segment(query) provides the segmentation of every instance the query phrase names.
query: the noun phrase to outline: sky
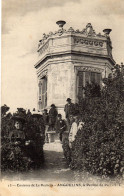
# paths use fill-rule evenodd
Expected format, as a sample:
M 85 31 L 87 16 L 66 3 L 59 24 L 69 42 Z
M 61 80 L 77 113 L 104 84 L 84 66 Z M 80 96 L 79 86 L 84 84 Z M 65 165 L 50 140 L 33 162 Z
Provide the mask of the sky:
M 66 21 L 65 29 L 71 27 L 82 30 L 86 25 L 87 23 L 91 23 L 96 33 L 102 33 L 103 29 L 108 28 L 112 29 L 110 36 L 112 41 L 113 51 L 113 57 L 115 61 L 119 64 L 124 61 L 124 57 L 123 53 L 124 49 L 124 0 L 56 0 L 2 0 L 2 56 L 1 67 L 2 77 L 1 81 L 2 91 L 2 105 L 5 104 L 9 106 L 11 110 L 9 111 L 16 111 L 16 107 L 22 107 L 26 109 L 30 109 L 37 108 L 37 78 L 36 71 L 34 65 L 38 60 L 38 56 L 37 49 L 39 40 L 42 38 L 43 33 L 48 33 L 51 31 L 55 32 L 58 28 L 55 21 L 62 20 Z

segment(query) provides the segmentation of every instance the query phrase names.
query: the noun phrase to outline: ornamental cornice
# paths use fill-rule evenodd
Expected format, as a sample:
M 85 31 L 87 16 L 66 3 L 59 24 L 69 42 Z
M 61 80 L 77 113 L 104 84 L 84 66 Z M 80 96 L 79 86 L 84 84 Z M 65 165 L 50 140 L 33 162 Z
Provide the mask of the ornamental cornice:
M 84 29 L 80 31 L 79 29 L 75 30 L 71 27 L 67 30 L 63 28 L 61 28 L 57 31 L 53 32 L 50 32 L 47 34 L 44 33 L 42 38 L 40 41 L 39 39 L 38 50 L 39 53 L 39 50 L 41 47 L 42 46 L 47 42 L 48 38 L 59 36 L 61 36 L 65 34 L 65 35 L 67 34 L 80 35 L 84 35 L 86 37 L 93 37 L 104 38 L 102 37 L 106 38 L 106 36 L 101 34 L 101 33 L 96 34 L 96 33 L 91 24 L 92 23 L 88 23 Z
M 72 38 L 74 39 L 74 44 L 79 44 L 93 46 L 98 46 L 103 47 L 103 41 L 97 40 L 90 40 L 85 38 L 77 37 Z
M 85 66 L 76 66 L 74 67 L 75 71 L 83 71 L 94 72 L 101 73 L 105 70 L 104 69 L 95 67 Z

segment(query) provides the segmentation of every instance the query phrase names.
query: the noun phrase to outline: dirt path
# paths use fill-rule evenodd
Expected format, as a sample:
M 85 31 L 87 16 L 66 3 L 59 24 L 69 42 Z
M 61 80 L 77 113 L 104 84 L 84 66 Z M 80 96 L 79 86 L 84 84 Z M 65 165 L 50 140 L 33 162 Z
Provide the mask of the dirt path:
M 45 161 L 44 170 L 46 175 L 47 173 L 46 179 L 58 181 L 70 181 L 73 177 L 74 176 L 72 171 L 71 171 L 66 163 L 63 153 L 62 146 L 62 144 L 58 143 L 51 143 L 49 144 L 45 144 L 44 149 Z
M 14 176 L 15 175 L 11 176 L 12 181 L 13 180 L 38 180 L 41 182 L 47 182 L 51 183 L 54 182 L 58 183 L 63 182 L 73 182 L 73 183 L 77 182 L 77 172 L 70 170 L 70 169 L 66 163 L 66 161 L 63 154 L 62 144 L 59 142 L 55 142 L 53 143 L 46 143 L 44 146 L 44 152 L 45 162 L 43 168 L 39 170 L 31 171 L 27 173 L 23 174 L 18 173 L 18 175 Z
M 75 172 L 71 170 L 70 169 L 66 163 L 66 161 L 63 154 L 62 144 L 59 143 L 59 142 L 55 142 L 53 143 L 49 143 L 44 145 L 44 154 L 45 160 L 44 167 L 39 171 L 34 171 L 36 172 L 31 174 L 30 178 L 42 180 L 45 182 L 70 182 L 71 181 L 75 182 Z
M 66 161 L 63 154 L 62 144 L 58 143 L 60 142 L 55 142 L 53 143 L 49 143 L 44 145 L 44 152 L 45 162 L 43 168 L 36 170 L 30 171 L 26 173 L 19 173 L 15 175 L 12 174 L 14 173 L 8 175 L 8 174 L 4 176 L 4 180 L 18 181 L 27 182 L 33 183 L 38 182 L 38 184 L 44 184 L 48 185 L 53 184 L 57 184 L 56 186 L 59 184 L 65 184 L 65 186 L 68 184 L 75 184 L 77 185 L 81 183 L 91 183 L 91 184 L 95 183 L 100 182 L 100 178 L 97 178 L 90 175 L 87 179 L 87 174 L 83 172 L 84 173 L 82 173 L 78 171 L 70 170 L 70 169 L 66 163 Z

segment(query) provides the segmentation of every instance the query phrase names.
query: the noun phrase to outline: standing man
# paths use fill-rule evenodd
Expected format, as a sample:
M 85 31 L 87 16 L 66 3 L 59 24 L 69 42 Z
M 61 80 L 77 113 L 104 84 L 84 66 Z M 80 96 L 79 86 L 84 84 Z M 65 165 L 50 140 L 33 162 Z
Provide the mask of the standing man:
M 67 98 L 66 102 L 67 100 L 67 104 L 66 104 L 64 109 L 65 113 L 65 118 L 66 116 L 68 129 L 69 131 L 70 123 L 70 115 L 73 115 L 75 111 L 75 108 L 73 103 L 72 103 L 70 98 Z
M 55 126 L 56 120 L 58 113 L 56 109 L 56 107 L 53 103 L 51 106 L 51 109 L 49 111 L 49 122 L 50 130 L 53 130 Z
M 58 114 L 57 119 L 55 126 L 56 130 L 56 133 L 59 133 L 59 138 L 62 143 L 62 137 L 63 133 L 66 129 L 66 125 L 64 120 L 62 119 L 62 115 L 60 114 Z

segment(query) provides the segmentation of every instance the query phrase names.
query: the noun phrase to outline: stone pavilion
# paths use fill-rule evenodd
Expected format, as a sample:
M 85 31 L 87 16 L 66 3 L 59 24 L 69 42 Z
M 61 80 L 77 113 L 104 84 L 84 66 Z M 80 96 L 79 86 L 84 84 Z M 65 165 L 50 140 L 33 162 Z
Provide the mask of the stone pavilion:
M 84 29 L 80 30 L 75 30 L 71 27 L 66 30 L 63 26 L 67 23 L 64 21 L 56 21 L 59 27 L 57 32 L 51 32 L 47 35 L 43 33 L 43 38 L 39 41 L 38 48 L 39 61 L 35 65 L 38 81 L 38 110 L 42 111 L 45 108 L 49 109 L 51 104 L 56 104 L 58 111 L 62 114 L 64 114 L 64 106 L 68 97 L 71 98 L 73 103 L 78 103 L 80 98 L 84 97 L 84 93 L 81 87 L 86 85 L 86 82 L 95 82 L 101 85 L 102 81 L 100 80 L 104 77 L 107 77 L 115 63 L 112 56 L 112 45 L 111 41 L 110 36 L 111 29 L 104 29 L 103 34 L 99 33 L 97 34 L 89 22 Z

